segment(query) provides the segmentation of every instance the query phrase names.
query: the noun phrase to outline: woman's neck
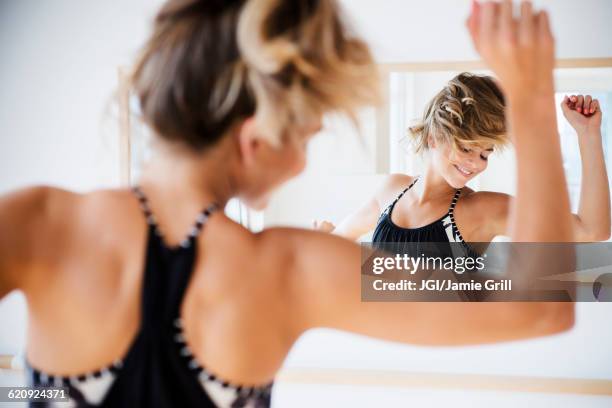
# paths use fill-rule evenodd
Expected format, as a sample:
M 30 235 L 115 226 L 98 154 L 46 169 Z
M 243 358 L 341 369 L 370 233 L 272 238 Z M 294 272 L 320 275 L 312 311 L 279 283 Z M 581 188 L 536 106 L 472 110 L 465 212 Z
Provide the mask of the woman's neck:
M 154 147 L 154 155 L 144 168 L 139 183 L 147 193 L 163 201 L 167 198 L 171 199 L 174 206 L 179 207 L 188 212 L 197 211 L 208 204 L 215 203 L 221 208 L 234 196 L 237 190 L 229 169 L 232 169 L 230 155 L 223 149 L 215 147 L 205 153 L 192 151 L 184 147 L 177 146 L 162 142 L 158 142 Z
M 419 181 L 415 185 L 419 204 L 421 204 L 450 196 L 457 190 L 450 185 L 449 185 L 445 179 L 434 169 L 433 165 L 429 161 L 423 175 L 419 177 Z

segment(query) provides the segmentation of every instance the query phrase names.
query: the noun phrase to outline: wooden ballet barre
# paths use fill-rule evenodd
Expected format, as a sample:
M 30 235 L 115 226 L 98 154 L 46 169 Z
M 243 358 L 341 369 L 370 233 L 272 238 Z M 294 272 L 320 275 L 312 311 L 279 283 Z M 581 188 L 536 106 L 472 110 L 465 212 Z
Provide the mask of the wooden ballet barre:
M 484 391 L 524 392 L 612 396 L 612 380 L 602 379 L 563 378 L 476 374 L 459 374 L 411 372 L 384 370 L 329 369 L 289 368 L 281 371 L 275 383 L 343 385 L 412 388 L 446 389 Z

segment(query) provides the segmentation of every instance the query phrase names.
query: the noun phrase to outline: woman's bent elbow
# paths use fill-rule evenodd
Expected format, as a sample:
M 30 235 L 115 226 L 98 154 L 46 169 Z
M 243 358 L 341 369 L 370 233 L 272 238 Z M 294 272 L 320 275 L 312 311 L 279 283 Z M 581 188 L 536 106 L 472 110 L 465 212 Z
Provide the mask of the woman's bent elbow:
M 535 335 L 540 335 L 544 336 L 558 334 L 570 330 L 575 325 L 575 304 L 572 302 L 551 302 L 547 303 L 542 303 L 541 305 L 543 309 L 541 314 L 536 317 L 536 321 L 534 325 Z
M 611 235 L 611 230 L 609 225 L 608 224 L 607 228 L 603 228 L 602 230 L 598 232 L 596 237 L 595 237 L 594 241 L 599 241 L 597 242 L 605 241 L 609 240 Z

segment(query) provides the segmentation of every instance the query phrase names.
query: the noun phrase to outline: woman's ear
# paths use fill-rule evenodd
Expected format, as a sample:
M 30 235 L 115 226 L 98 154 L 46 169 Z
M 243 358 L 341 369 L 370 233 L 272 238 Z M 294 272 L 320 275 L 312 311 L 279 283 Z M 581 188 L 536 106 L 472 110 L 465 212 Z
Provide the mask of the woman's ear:
M 259 146 L 259 141 L 257 135 L 256 125 L 254 116 L 243 121 L 236 130 L 237 132 L 236 136 L 238 141 L 239 150 L 241 159 L 247 164 L 249 164 L 253 162 Z

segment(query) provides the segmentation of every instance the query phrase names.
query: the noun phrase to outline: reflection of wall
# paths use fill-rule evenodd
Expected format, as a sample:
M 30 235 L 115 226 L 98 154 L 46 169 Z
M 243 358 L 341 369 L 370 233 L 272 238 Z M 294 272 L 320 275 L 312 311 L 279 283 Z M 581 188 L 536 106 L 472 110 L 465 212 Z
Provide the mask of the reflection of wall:
M 384 180 L 385 175 L 365 175 L 361 176 L 349 175 L 345 176 L 330 174 L 324 176 L 315 174 L 306 174 L 290 182 L 279 190 L 264 213 L 264 221 L 266 226 L 287 225 L 310 228 L 314 219 L 327 220 L 337 223 L 351 211 L 355 209 L 369 198 Z
M 359 131 L 345 121 L 334 118 L 330 118 L 325 121 L 324 130 L 312 140 L 309 146 L 307 167 L 302 175 L 286 184 L 277 191 L 263 215 L 265 226 L 286 225 L 309 227 L 314 218 L 338 221 L 349 211 L 354 209 L 369 197 L 385 175 L 376 175 L 376 129 L 373 110 L 365 110 L 360 115 L 361 125 Z

